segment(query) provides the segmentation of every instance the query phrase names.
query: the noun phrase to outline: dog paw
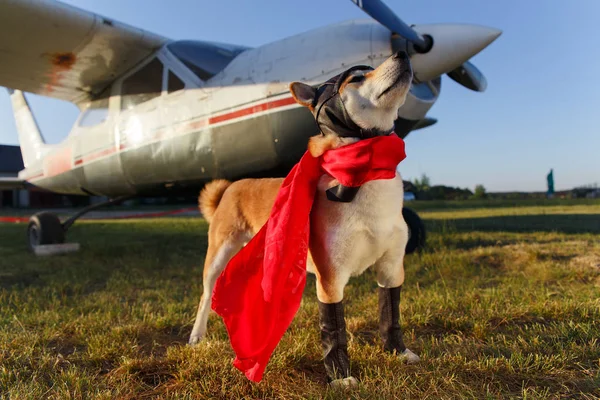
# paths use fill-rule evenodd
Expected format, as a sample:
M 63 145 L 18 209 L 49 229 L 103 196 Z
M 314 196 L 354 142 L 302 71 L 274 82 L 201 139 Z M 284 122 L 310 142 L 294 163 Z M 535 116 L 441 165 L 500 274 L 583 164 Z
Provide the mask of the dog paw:
M 354 387 L 358 386 L 358 382 L 354 377 L 350 376 L 351 377 L 340 379 L 338 379 L 334 380 L 329 383 L 330 387 L 335 388 L 347 388 Z
M 406 361 L 407 364 L 414 364 L 420 362 L 420 357 L 407 348 L 400 354 L 400 358 L 405 361 Z
M 202 339 L 202 336 L 198 335 L 191 335 L 188 341 L 188 344 L 193 346 L 194 345 L 198 344 Z

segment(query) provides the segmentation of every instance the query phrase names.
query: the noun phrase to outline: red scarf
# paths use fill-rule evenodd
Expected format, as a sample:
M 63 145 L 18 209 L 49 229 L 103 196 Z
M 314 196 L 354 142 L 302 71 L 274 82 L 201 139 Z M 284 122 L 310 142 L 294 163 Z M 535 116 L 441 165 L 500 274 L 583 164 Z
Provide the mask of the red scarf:
M 267 364 L 272 353 L 292 321 L 300 305 L 306 278 L 306 264 L 310 231 L 309 218 L 319 178 L 325 173 L 332 176 L 345 186 L 357 187 L 371 180 L 395 178 L 397 165 L 405 158 L 404 141 L 393 134 L 368 139 L 327 152 L 322 157 L 314 158 L 307 151 L 285 179 L 277 195 L 268 221 L 246 246 L 233 257 L 217 281 L 213 294 L 212 309 L 223 317 L 236 357 L 233 364 L 252 381 L 260 382 Z

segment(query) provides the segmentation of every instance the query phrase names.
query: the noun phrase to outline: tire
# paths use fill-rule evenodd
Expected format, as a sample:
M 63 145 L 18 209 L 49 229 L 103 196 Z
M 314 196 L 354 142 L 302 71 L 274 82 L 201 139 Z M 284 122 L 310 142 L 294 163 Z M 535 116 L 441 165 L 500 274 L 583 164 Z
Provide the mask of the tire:
M 61 223 L 57 215 L 49 212 L 41 212 L 33 215 L 30 219 L 27 232 L 29 249 L 33 251 L 35 246 L 41 245 L 65 243 L 65 233 Z
M 409 208 L 403 207 L 402 211 L 403 217 L 408 226 L 409 234 L 409 239 L 406 247 L 405 254 L 411 254 L 424 248 L 426 243 L 426 232 L 425 227 L 423 222 L 416 212 Z

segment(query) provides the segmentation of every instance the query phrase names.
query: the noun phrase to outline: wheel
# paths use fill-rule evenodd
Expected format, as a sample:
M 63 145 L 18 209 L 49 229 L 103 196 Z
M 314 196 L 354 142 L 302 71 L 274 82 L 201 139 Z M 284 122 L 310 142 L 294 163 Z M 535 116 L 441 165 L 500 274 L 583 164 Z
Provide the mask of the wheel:
M 425 246 L 426 240 L 426 232 L 425 227 L 423 222 L 416 212 L 409 208 L 403 207 L 402 211 L 403 217 L 408 226 L 409 239 L 406 247 L 405 254 L 410 254 L 418 250 L 420 250 Z
M 56 214 L 48 212 L 41 212 L 33 215 L 30 219 L 27 232 L 28 236 L 28 242 L 30 250 L 33 251 L 34 247 L 38 245 L 55 244 L 65 243 L 65 234 L 61 222 Z

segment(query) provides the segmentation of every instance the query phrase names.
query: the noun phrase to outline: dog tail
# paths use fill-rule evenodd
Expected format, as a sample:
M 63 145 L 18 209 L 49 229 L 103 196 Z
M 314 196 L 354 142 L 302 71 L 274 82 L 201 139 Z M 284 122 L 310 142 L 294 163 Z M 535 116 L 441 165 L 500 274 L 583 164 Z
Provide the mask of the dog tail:
M 210 223 L 226 189 L 233 183 L 224 179 L 219 179 L 209 182 L 202 190 L 198 199 L 200 211 L 209 224 Z

